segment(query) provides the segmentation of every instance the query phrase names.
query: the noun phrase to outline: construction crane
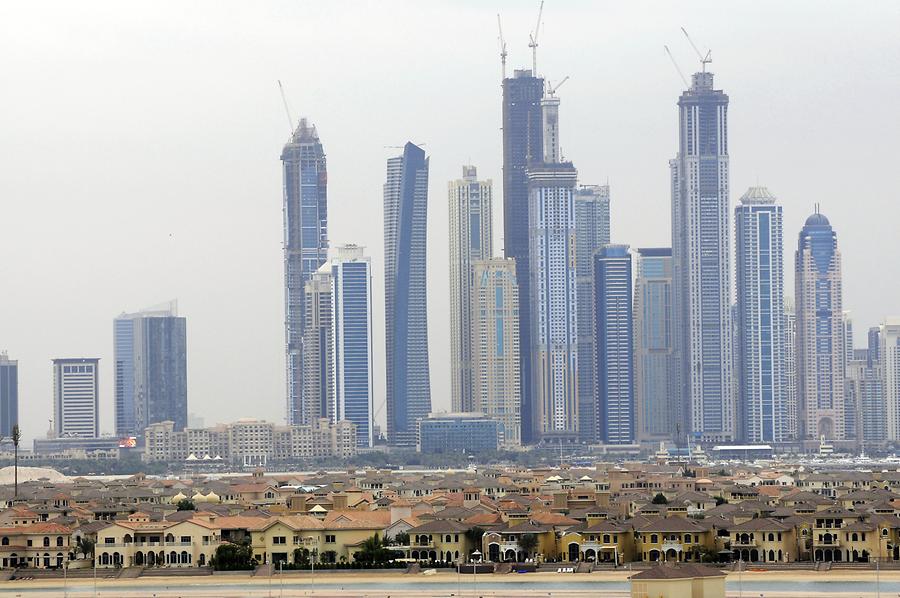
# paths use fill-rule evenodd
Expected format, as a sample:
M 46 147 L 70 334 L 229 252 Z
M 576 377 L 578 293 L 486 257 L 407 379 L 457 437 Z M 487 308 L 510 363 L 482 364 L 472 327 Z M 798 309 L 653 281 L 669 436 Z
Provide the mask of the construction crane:
M 506 80 L 506 68 L 507 48 L 505 40 L 503 36 L 500 14 L 498 12 L 497 18 L 499 34 L 500 54 L 502 70 L 502 80 Z
M 668 47 L 669 46 L 664 46 L 665 50 L 678 74 L 682 80 L 686 88 L 689 88 L 690 86 L 686 78 L 679 67 L 672 54 Z
M 547 90 L 548 96 L 553 97 L 555 96 L 555 92 L 571 77 L 565 76 L 559 83 L 554 86 L 554 85 L 548 83 Z
M 536 67 L 537 57 L 538 39 L 544 2 L 544 0 L 541 0 L 537 22 L 533 34 L 529 34 L 530 41 L 529 46 L 532 50 L 533 59 L 532 62 L 532 76 L 537 78 L 537 65 Z
M 707 50 L 705 55 L 701 53 L 690 37 L 688 33 L 684 27 L 681 27 L 681 30 L 696 53 L 701 63 L 702 68 L 702 72 L 706 73 L 706 65 L 712 62 L 711 54 L 711 50 Z
M 278 84 L 281 96 L 289 123 L 289 134 L 293 136 L 293 121 L 288 104 L 282 82 L 278 79 Z

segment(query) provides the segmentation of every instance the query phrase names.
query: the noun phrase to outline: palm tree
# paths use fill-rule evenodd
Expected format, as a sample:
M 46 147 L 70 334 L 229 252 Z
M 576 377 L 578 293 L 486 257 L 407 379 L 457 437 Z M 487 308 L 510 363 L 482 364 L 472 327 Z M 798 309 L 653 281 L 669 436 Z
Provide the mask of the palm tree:
M 14 500 L 17 499 L 18 478 L 17 474 L 18 462 L 18 450 L 21 437 L 21 432 L 18 424 L 14 424 L 12 428 L 11 438 L 14 445 Z
M 526 533 L 519 537 L 517 542 L 519 547 L 523 552 L 526 559 L 530 557 L 531 553 L 535 551 L 539 543 L 538 538 L 534 533 Z

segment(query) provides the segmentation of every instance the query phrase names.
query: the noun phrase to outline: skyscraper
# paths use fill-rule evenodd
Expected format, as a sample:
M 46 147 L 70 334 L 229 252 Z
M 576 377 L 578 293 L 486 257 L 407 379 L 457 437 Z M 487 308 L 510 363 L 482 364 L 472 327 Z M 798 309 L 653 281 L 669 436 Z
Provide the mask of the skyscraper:
M 370 258 L 364 256 L 363 248 L 355 245 L 338 246 L 337 256 L 331 259 L 333 363 L 334 378 L 333 387 L 336 420 L 349 420 L 356 425 L 357 447 L 371 447 L 373 443 L 373 404 L 374 400 L 372 328 L 372 282 Z
M 529 223 L 529 182 L 526 170 L 530 161 L 541 161 L 543 150 L 541 101 L 544 95 L 544 80 L 530 70 L 516 70 L 513 77 L 504 79 L 503 90 L 502 129 L 503 133 L 503 188 L 504 256 L 516 260 L 516 279 L 519 286 L 519 323 L 521 390 L 522 439 L 526 444 L 532 442 L 535 438 L 532 390 L 532 328 Z
M 887 433 L 887 440 L 893 442 L 900 440 L 900 318 L 889 318 L 880 326 L 878 355 L 882 381 L 882 387 L 886 409 Z
M 463 178 L 449 182 L 450 248 L 451 389 L 452 410 L 456 412 L 468 412 L 473 410 L 472 385 L 471 312 L 473 275 L 472 262 L 488 259 L 492 256 L 492 184 L 490 180 L 478 181 L 476 168 L 472 166 L 463 166 Z
M 887 439 L 888 421 L 884 392 L 884 382 L 880 362 L 877 357 L 879 353 L 880 334 L 871 335 L 871 330 L 868 338 L 869 348 L 854 351 L 853 359 L 848 362 L 845 380 L 846 406 L 852 405 L 855 409 L 856 437 L 859 446 L 863 449 L 868 447 L 877 448 L 881 447 Z
M 799 436 L 797 397 L 796 328 L 796 311 L 793 298 L 785 298 L 784 321 L 785 338 L 784 345 L 784 377 L 785 399 L 785 415 L 784 434 L 787 441 L 797 440 Z
M 634 326 L 634 370 L 636 433 L 639 441 L 664 441 L 678 437 L 683 430 L 678 428 L 682 423 L 681 411 L 682 407 L 673 332 L 672 277 L 672 260 L 670 248 L 639 248 L 637 252 L 637 259 L 633 314 Z
M 740 205 L 735 207 L 737 318 L 738 417 L 738 432 L 741 440 L 750 443 L 772 443 L 787 440 L 784 425 L 787 420 L 784 372 L 784 341 L 783 222 L 781 205 L 776 205 L 776 198 L 765 187 L 751 187 L 741 198 Z
M 705 71 L 693 74 L 691 87 L 679 97 L 679 148 L 676 158 L 670 162 L 672 189 L 672 241 L 677 338 L 684 400 L 686 404 L 689 428 L 695 438 L 709 442 L 729 442 L 734 437 L 734 419 L 732 329 L 729 246 L 729 165 L 727 125 L 728 95 L 713 88 L 713 74 Z
M 579 433 L 582 440 L 592 442 L 598 440 L 595 374 L 595 368 L 591 366 L 594 358 L 594 254 L 603 246 L 610 243 L 610 195 L 608 186 L 581 185 L 575 191 L 576 256 L 577 315 L 578 327 L 578 360 L 582 367 L 578 369 L 579 423 Z
M 532 362 L 534 425 L 544 443 L 573 442 L 578 439 L 578 364 L 577 341 L 576 238 L 574 200 L 577 172 L 571 162 L 560 162 L 558 116 L 559 100 L 553 96 L 541 101 L 543 116 L 543 162 L 530 162 L 527 171 L 530 197 L 529 206 L 532 340 L 533 345 Z
M 515 263 L 512 259 L 496 258 L 473 262 L 473 274 L 471 317 L 473 405 L 471 411 L 482 412 L 489 418 L 503 422 L 503 444 L 508 447 L 519 446 L 521 442 L 521 408 L 519 400 L 520 380 L 518 309 L 519 302 Z
M 633 360 L 632 271 L 631 256 L 627 245 L 606 245 L 594 256 L 595 270 L 594 281 L 595 317 L 596 377 L 598 390 L 597 425 L 600 440 L 606 444 L 630 444 L 634 442 L 635 433 Z
M 62 437 L 69 436 L 94 438 L 99 436 L 99 359 L 93 358 L 53 359 L 54 377 L 53 428 L 56 435 Z
M 283 167 L 284 271 L 287 420 L 289 424 L 298 423 L 302 386 L 302 341 L 305 316 L 304 293 L 305 284 L 326 260 L 328 247 L 327 224 L 327 174 L 325 154 L 315 127 L 309 125 L 304 117 L 293 132 L 291 140 L 284 146 L 281 156 Z
M 9 359 L 7 354 L 4 350 L 0 355 L 0 439 L 11 438 L 13 427 L 18 424 L 18 361 Z
M 333 383 L 333 347 L 332 283 L 329 265 L 325 264 L 305 283 L 304 296 L 305 313 L 302 354 L 302 390 L 298 419 L 295 424 L 310 425 L 322 417 L 335 422 Z
M 841 259 L 836 236 L 827 218 L 817 211 L 807 219 L 799 235 L 798 248 L 795 255 L 796 351 L 798 394 L 798 416 L 800 439 L 844 439 L 844 326 L 842 320 L 842 294 Z
M 142 437 L 146 426 L 163 421 L 174 421 L 178 431 L 187 426 L 186 318 L 177 316 L 177 303 L 173 302 L 129 314 L 123 313 L 114 320 L 115 410 L 117 435 Z
M 403 155 L 388 159 L 386 182 L 384 186 L 386 351 L 387 423 L 388 441 L 394 445 L 412 447 L 416 445 L 417 419 L 424 418 L 431 410 L 426 291 L 426 238 L 428 174 L 429 161 L 422 149 L 411 143 L 406 143 Z

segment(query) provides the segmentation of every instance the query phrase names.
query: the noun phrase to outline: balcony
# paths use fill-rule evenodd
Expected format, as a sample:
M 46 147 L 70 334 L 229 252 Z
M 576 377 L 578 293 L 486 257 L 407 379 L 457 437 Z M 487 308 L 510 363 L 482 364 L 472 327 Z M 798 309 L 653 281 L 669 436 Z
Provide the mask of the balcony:
M 753 548 L 758 546 L 756 540 L 744 539 L 740 540 L 735 540 L 731 541 L 730 546 L 733 548 Z
M 813 544 L 814 547 L 823 547 L 827 548 L 840 547 L 840 541 L 835 537 L 830 538 L 821 539 L 814 539 Z

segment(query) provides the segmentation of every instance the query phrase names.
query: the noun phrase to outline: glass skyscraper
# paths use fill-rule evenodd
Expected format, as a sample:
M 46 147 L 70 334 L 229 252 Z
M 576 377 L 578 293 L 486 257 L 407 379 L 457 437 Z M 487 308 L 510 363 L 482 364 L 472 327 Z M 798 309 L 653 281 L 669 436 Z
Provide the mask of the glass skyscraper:
M 373 411 L 374 393 L 372 359 L 372 282 L 370 258 L 364 256 L 362 247 L 354 245 L 338 246 L 337 256 L 331 259 L 333 364 L 334 377 L 333 388 L 335 405 L 334 410 L 336 420 L 348 420 L 356 425 L 357 447 L 371 447 L 373 443 Z
M 392 445 L 412 447 L 416 445 L 417 420 L 425 418 L 431 410 L 427 317 L 426 272 L 428 173 L 429 162 L 422 148 L 407 142 L 402 155 L 388 159 L 384 199 L 385 278 L 387 424 L 388 440 Z
M 473 403 L 471 318 L 473 275 L 472 264 L 476 261 L 492 258 L 492 184 L 490 180 L 478 181 L 475 166 L 463 166 L 463 178 L 449 182 L 450 274 L 451 403 L 454 412 L 467 412 L 473 410 Z
M 680 387 L 677 383 L 678 377 L 673 328 L 672 281 L 672 256 L 670 248 L 638 248 L 637 253 L 633 311 L 634 329 L 634 369 L 636 428 L 637 439 L 643 441 L 659 441 L 676 439 L 685 430 L 677 428 L 682 420 L 681 413 Z
M 776 204 L 776 199 L 765 187 L 752 187 L 744 194 L 735 210 L 736 260 L 738 380 L 739 388 L 738 430 L 740 439 L 748 443 L 765 443 L 782 442 L 786 440 L 787 409 L 785 396 L 784 351 L 783 219 L 781 206 Z
M 632 259 L 627 245 L 605 245 L 594 257 L 595 271 L 594 280 L 596 360 L 594 364 L 598 391 L 597 408 L 597 426 L 600 441 L 606 444 L 632 444 L 635 438 L 633 356 L 632 280 Z
M 502 126 L 503 136 L 503 187 L 504 257 L 514 259 L 516 266 L 516 279 L 519 286 L 519 319 L 522 437 L 523 442 L 529 443 L 536 439 L 532 388 L 531 285 L 529 237 L 529 182 L 526 170 L 530 162 L 542 160 L 543 137 L 541 101 L 544 95 L 544 80 L 530 70 L 516 70 L 513 77 L 504 79 L 503 84 Z
M 12 429 L 18 422 L 18 361 L 9 359 L 5 351 L 0 353 L 0 439 L 10 438 L 12 434 Z
M 544 443 L 570 443 L 578 440 L 578 369 L 577 334 L 576 239 L 574 197 L 578 174 L 572 162 L 560 162 L 558 116 L 559 100 L 552 96 L 541 101 L 543 122 L 543 161 L 530 163 L 527 170 L 530 197 L 529 206 L 532 343 L 532 387 L 534 407 L 534 425 Z
M 887 320 L 880 326 L 878 337 L 878 364 L 881 374 L 883 398 L 886 407 L 887 435 L 887 440 L 893 442 L 900 440 L 900 319 L 892 318 Z
M 289 424 L 298 423 L 302 389 L 302 343 L 305 314 L 304 297 L 304 285 L 327 259 L 328 242 L 327 227 L 327 174 L 325 153 L 315 128 L 303 118 L 293 133 L 291 140 L 284 146 L 281 156 L 283 167 L 283 230 L 284 271 L 287 420 Z
M 578 333 L 578 360 L 582 367 L 578 369 L 579 423 L 579 433 L 582 440 L 592 443 L 598 439 L 595 375 L 595 368 L 590 366 L 594 358 L 594 278 L 593 274 L 594 254 L 603 246 L 610 243 L 610 195 L 608 185 L 583 185 L 576 188 L 575 197 L 577 309 Z
M 688 428 L 695 439 L 707 442 L 731 442 L 734 437 L 734 401 L 731 294 L 729 203 L 728 95 L 713 88 L 713 74 L 705 71 L 693 74 L 691 87 L 679 97 L 679 148 L 676 158 L 670 162 L 672 190 L 672 238 L 674 293 L 676 316 L 675 332 L 678 345 L 683 399 L 686 405 Z
M 122 314 L 114 320 L 115 402 L 116 432 L 120 437 L 133 436 L 142 437 L 146 426 L 163 421 L 174 421 L 178 431 L 187 427 L 186 319 L 177 315 L 177 303 L 173 301 L 167 304 L 130 314 Z
M 841 260 L 836 234 L 825 216 L 817 211 L 808 217 L 799 235 L 798 248 L 795 257 L 796 346 L 798 414 L 800 439 L 844 439 L 844 377 L 845 353 L 843 348 L 845 333 L 843 322 Z

